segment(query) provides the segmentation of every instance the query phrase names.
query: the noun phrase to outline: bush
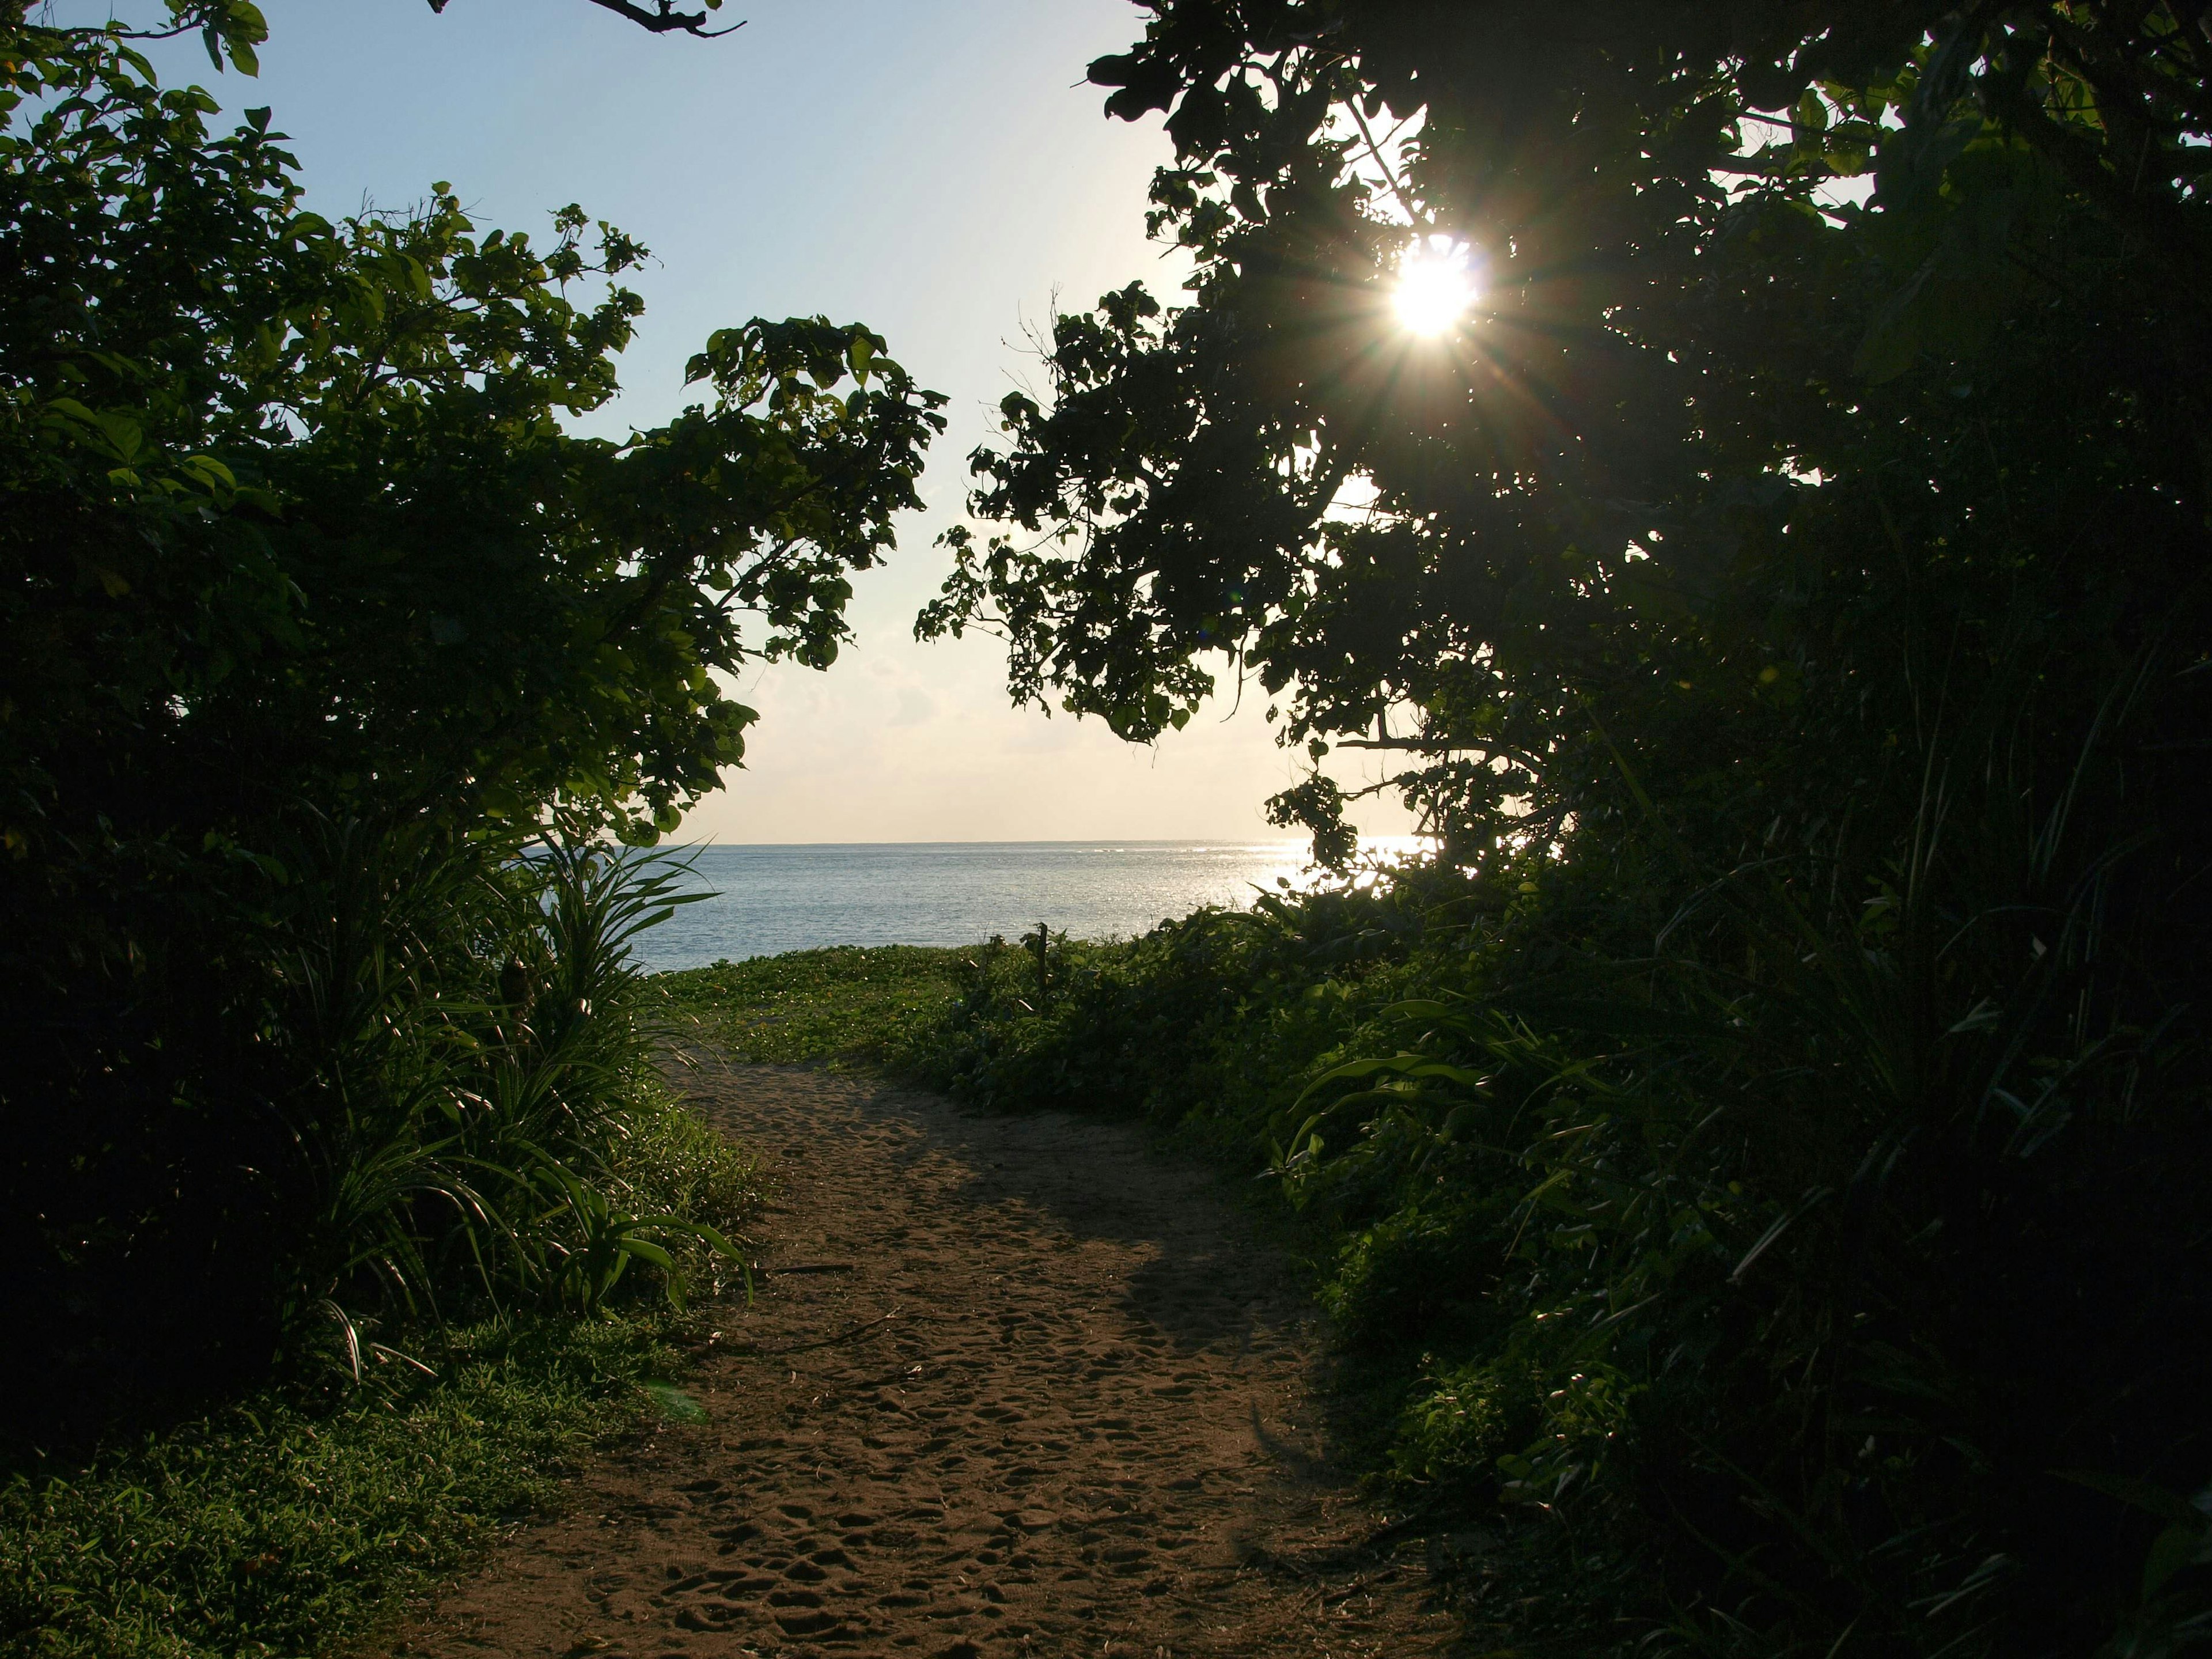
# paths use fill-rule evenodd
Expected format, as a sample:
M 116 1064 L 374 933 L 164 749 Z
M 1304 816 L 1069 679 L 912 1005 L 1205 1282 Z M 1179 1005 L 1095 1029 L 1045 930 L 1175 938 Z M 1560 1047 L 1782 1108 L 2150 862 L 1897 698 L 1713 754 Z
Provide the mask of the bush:
M 333 835 L 329 878 L 301 866 L 289 878 L 283 1034 L 302 1084 L 288 1102 L 296 1152 L 245 1189 L 277 1244 L 254 1287 L 279 1310 L 270 1334 L 276 1377 L 193 1415 L 208 1377 L 155 1395 L 142 1381 L 172 1355 L 125 1348 L 122 1378 L 28 1368 L 35 1408 L 10 1419 L 15 1474 L 0 1492 L 0 1653 L 134 1656 L 303 1653 L 366 1626 L 396 1596 L 454 1567 L 501 1522 L 552 1501 L 559 1476 L 599 1437 L 633 1419 L 644 1401 L 636 1383 L 673 1370 L 671 1319 L 645 1310 L 696 1286 L 715 1293 L 739 1265 L 730 1237 L 757 1212 L 763 1193 L 757 1165 L 674 1099 L 659 1079 L 628 940 L 666 909 L 671 873 L 642 855 L 558 845 L 513 859 L 497 843 L 441 848 L 349 830 Z M 112 1304 L 60 1327 L 62 1336 L 100 1335 Z M 76 1368 L 119 1351 L 113 1338 L 66 1358 Z M 161 1425 L 134 1437 L 121 1430 L 134 1416 Z
M 907 507 L 938 407 L 859 325 L 759 319 L 714 332 L 686 368 L 701 401 L 622 443 L 576 435 L 573 418 L 606 404 L 642 302 L 622 283 L 647 251 L 571 205 L 543 240 L 476 224 L 442 183 L 415 210 L 329 220 L 306 209 L 296 162 L 264 108 L 224 130 L 204 88 L 161 86 L 125 25 L 53 26 L 23 0 L 0 0 L 0 1256 L 11 1265 L 5 1316 L 31 1346 L 0 1385 L 0 1443 L 89 1435 L 125 1405 L 159 1414 L 260 1384 L 304 1338 L 374 1316 L 452 1317 L 552 1297 L 589 1310 L 620 1284 L 675 1283 L 671 1245 L 705 1239 L 695 1218 L 610 1208 L 610 1163 L 645 1080 L 645 1033 L 623 962 L 624 933 L 659 905 L 601 842 L 648 842 L 719 782 L 755 715 L 726 694 L 742 665 L 787 657 L 826 667 L 844 638 L 849 573 L 877 563 Z M 200 27 L 217 64 L 250 76 L 266 26 L 250 0 L 170 0 L 170 33 Z
M 719 1232 L 742 1221 L 757 1187 L 749 1164 L 668 1098 L 653 1067 L 653 1030 L 629 941 L 673 903 L 671 874 L 644 855 L 556 843 L 520 856 L 511 841 L 461 841 L 342 824 L 294 852 L 263 920 L 264 1099 L 174 1110 L 140 1138 L 87 1149 L 45 1185 L 42 1221 L 77 1244 L 25 1276 L 33 1361 L 14 1373 L 7 1432 L 15 1448 L 88 1443 L 122 1413 L 159 1417 L 278 1369 L 357 1364 L 366 1333 L 562 1303 L 591 1314 L 611 1294 L 657 1286 L 674 1293 L 732 1248 Z M 198 1203 L 125 1205 L 147 1188 L 194 1194 Z M 15 1148 L 27 1172 L 52 1147 Z M 226 1120 L 240 1132 L 218 1140 L 208 1131 Z
M 1165 1124 L 1239 1121 L 1337 1039 L 1355 1012 L 1390 1000 L 1391 966 L 1421 929 L 1421 899 L 1411 886 L 1323 893 L 1300 901 L 1266 895 L 1249 913 L 1207 908 L 1124 944 L 1094 944 L 1040 933 L 1016 947 L 998 940 L 961 957 L 962 990 L 943 1018 L 893 1060 L 963 1097 L 1005 1107 L 1049 1104 L 1141 1113 Z
M 1279 899 L 1250 917 L 1206 912 L 1121 946 L 1051 942 L 975 954 L 964 992 L 911 1063 L 963 1097 L 1006 1108 L 1049 1103 L 1141 1115 L 1271 1178 L 1310 1230 L 1345 1357 L 1346 1429 L 1399 1500 L 1431 1527 L 1504 1526 L 1469 1594 L 1553 1595 L 1588 1568 L 1607 1599 L 1518 1629 L 1546 1651 L 1829 1652 L 1844 1640 L 1896 1652 L 2177 1653 L 2210 1631 L 2212 1455 L 2186 1380 L 2203 1374 L 2212 1288 L 2193 1221 L 2212 1204 L 2204 1054 L 2197 1016 L 2178 1006 L 2155 840 L 2118 757 L 2127 735 L 2116 726 L 2053 806 L 1969 731 L 1928 762 L 1932 789 L 1917 819 L 1858 824 L 1692 883 L 1662 846 L 1529 849 L 1477 875 L 1428 871 L 1384 889 Z

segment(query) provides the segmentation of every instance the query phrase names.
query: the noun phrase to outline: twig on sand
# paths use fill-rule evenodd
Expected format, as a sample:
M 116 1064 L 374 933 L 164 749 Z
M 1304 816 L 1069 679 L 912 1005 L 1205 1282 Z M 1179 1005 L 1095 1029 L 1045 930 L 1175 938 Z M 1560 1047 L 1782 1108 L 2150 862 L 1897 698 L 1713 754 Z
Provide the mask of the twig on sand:
M 1302 1601 L 1316 1601 L 1320 1607 L 1325 1609 L 1333 1602 L 1346 1601 L 1361 1592 L 1378 1583 L 1392 1580 L 1397 1576 L 1398 1569 L 1393 1565 L 1357 1578 L 1348 1584 L 1333 1587 L 1324 1583 L 1308 1594 Z
M 875 1319 L 860 1323 L 835 1335 L 812 1341 L 768 1348 L 747 1347 L 731 1347 L 726 1351 L 739 1357 L 768 1357 L 791 1353 L 836 1345 L 863 1334 L 874 1328 L 903 1316 L 900 1310 L 895 1310 Z

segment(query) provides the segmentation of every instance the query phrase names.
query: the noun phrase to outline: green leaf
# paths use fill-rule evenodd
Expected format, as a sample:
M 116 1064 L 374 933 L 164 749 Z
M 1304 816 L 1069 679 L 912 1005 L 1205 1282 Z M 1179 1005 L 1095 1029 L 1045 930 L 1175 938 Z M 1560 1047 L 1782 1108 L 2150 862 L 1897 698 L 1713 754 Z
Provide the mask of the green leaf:
M 663 1416 L 669 1420 L 685 1424 L 703 1424 L 710 1420 L 708 1413 L 696 1400 L 673 1384 L 659 1382 L 647 1382 L 641 1385 L 643 1391 L 659 1407 Z
M 2179 1495 L 2139 1479 L 2088 1470 L 2052 1470 L 2058 1479 L 2098 1492 L 2138 1510 L 2180 1526 L 2194 1527 L 2201 1532 L 2212 1528 L 2212 1520 Z
M 666 1272 L 673 1273 L 675 1266 L 672 1256 L 665 1248 L 648 1240 L 626 1234 L 619 1239 L 617 1248 L 629 1255 Z
M 2200 1516 L 2194 1524 L 2176 1524 L 2163 1530 L 2154 1541 L 2147 1557 L 2141 1583 L 2141 1596 L 2147 1601 L 2156 1596 L 2174 1577 L 2188 1567 L 2212 1559 L 2212 1529 L 2208 1529 Z

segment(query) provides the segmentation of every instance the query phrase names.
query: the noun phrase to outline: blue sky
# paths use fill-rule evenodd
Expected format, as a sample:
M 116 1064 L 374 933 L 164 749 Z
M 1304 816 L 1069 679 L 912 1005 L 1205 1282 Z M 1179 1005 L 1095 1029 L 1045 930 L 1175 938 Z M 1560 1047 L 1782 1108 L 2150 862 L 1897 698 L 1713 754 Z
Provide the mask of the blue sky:
M 1216 709 L 1149 750 L 1122 745 L 1096 724 L 1008 706 L 999 648 L 987 639 L 917 646 L 910 621 L 945 574 L 933 538 L 959 516 L 969 451 L 988 434 L 993 406 L 1012 385 L 1038 385 L 1024 330 L 1139 276 L 1171 292 L 1180 270 L 1143 236 L 1146 187 L 1167 147 L 1157 127 L 1107 121 L 1084 67 L 1137 37 L 1144 15 L 1127 0 L 731 0 L 723 15 L 747 27 L 717 42 L 653 36 L 582 0 L 453 0 L 441 17 L 422 0 L 261 0 L 272 30 L 258 82 L 215 75 L 195 43 L 163 50 L 164 76 L 202 81 L 231 109 L 267 102 L 301 161 L 313 202 L 328 214 L 407 204 L 446 179 L 485 222 L 543 234 L 548 213 L 573 200 L 647 243 L 658 260 L 635 281 L 648 312 L 623 364 L 624 397 L 596 426 L 657 423 L 685 402 L 681 365 L 712 329 L 752 317 L 820 313 L 872 325 L 922 383 L 950 394 L 951 422 L 924 480 L 927 512 L 904 526 L 893 564 L 860 579 L 852 615 L 860 641 L 825 676 L 779 665 L 742 688 L 761 714 L 745 767 L 690 816 L 684 839 L 776 842 L 1267 836 L 1260 803 L 1297 774 L 1270 739 L 1256 694 L 1235 717 Z M 1376 834 L 1400 833 L 1403 816 L 1383 805 L 1362 820 Z M 55 13 L 75 20 L 94 9 L 65 3 Z

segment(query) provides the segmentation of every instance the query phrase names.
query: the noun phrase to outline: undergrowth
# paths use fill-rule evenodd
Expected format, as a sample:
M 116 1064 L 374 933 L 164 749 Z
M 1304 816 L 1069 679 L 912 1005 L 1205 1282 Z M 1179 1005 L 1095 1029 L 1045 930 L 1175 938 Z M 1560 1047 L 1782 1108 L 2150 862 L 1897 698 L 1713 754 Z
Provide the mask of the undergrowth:
M 1436 1537 L 1471 1634 L 1513 1653 L 2182 1655 L 2212 1636 L 2212 1457 L 2193 1392 L 2207 1356 L 2203 1052 L 2158 963 L 2158 936 L 2119 932 L 2130 883 L 2160 878 L 2086 821 L 2095 781 L 2043 817 L 2023 798 L 1975 801 L 1975 835 L 1924 835 L 1899 851 L 1829 842 L 1746 863 L 1662 907 L 1668 857 L 1622 836 L 1611 868 L 1528 853 L 1480 872 L 1408 869 L 1395 883 L 1200 913 L 1124 944 L 1039 939 L 879 962 L 864 993 L 881 1017 L 863 1046 L 840 1036 L 838 998 L 803 1009 L 824 963 L 747 964 L 752 986 L 779 988 L 782 1058 L 863 1055 L 982 1107 L 1132 1115 L 1273 1193 L 1310 1254 L 1341 1343 L 1340 1435 L 1407 1521 Z M 1620 866 L 1639 855 L 1660 866 L 1624 883 Z
M 877 947 L 833 946 L 659 975 L 650 983 L 662 1000 L 658 1011 L 678 1033 L 708 1038 L 744 1063 L 848 1065 L 902 1063 L 951 1004 L 963 984 L 963 962 L 975 951 L 895 945 Z
M 571 860 L 578 878 L 543 910 L 550 948 L 507 975 L 538 980 L 501 1005 L 468 1009 L 499 1040 L 464 1052 L 479 1068 L 429 1068 L 398 1109 L 335 1164 L 345 1227 L 333 1232 L 364 1267 L 295 1316 L 266 1377 L 227 1399 L 146 1421 L 109 1416 L 90 1437 L 66 1410 L 44 1411 L 61 1437 L 42 1441 L 36 1418 L 15 1418 L 0 1474 L 0 1654 L 27 1659 L 293 1659 L 365 1636 L 406 1595 L 451 1572 L 506 1522 L 555 1503 L 561 1478 L 584 1451 L 671 1400 L 687 1296 L 727 1291 L 744 1229 L 764 1200 L 759 1165 L 669 1094 L 643 1052 L 653 1028 L 621 940 L 655 891 L 620 860 L 594 870 Z M 447 1194 L 477 1203 L 455 1237 Z M 384 995 L 371 1013 L 416 1013 L 404 997 Z M 567 1161 L 541 1155 L 556 1133 Z M 353 1109 L 377 1097 L 356 1083 Z
M 685 1316 L 662 1297 L 649 1269 L 589 1319 L 556 1310 L 489 1316 L 453 1326 L 356 1323 L 362 1374 L 356 1382 L 335 1322 L 325 1346 L 303 1352 L 293 1375 L 212 1412 L 82 1458 L 28 1453 L 0 1489 L 0 1655 L 16 1659 L 279 1659 L 323 1652 L 374 1629 L 403 1597 L 461 1565 L 504 1524 L 558 1505 L 561 1480 L 590 1449 L 655 1410 L 680 1368 Z M 610 1166 L 609 1188 L 624 1212 L 681 1216 L 737 1235 L 763 1201 L 758 1165 L 661 1090 L 647 1085 L 633 1097 Z M 677 1273 L 699 1291 L 719 1292 L 729 1265 L 696 1241 L 674 1251 Z
M 273 1388 L 68 1472 L 20 1473 L 0 1491 L 0 1651 L 15 1659 L 293 1659 L 372 1627 L 402 1596 L 459 1566 L 501 1526 L 556 1502 L 560 1478 L 598 1441 L 636 1422 L 649 1400 L 637 1385 L 674 1367 L 670 1313 L 598 1321 L 541 1316 L 486 1322 L 416 1338 L 407 1354 L 377 1352 L 360 1389 Z

